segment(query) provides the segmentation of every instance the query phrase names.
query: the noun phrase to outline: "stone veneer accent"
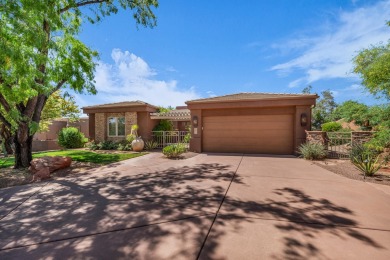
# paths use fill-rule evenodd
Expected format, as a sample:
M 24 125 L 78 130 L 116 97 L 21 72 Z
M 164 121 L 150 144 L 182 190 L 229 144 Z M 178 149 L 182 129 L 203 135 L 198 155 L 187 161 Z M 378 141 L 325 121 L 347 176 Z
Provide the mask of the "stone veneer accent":
M 327 133 L 328 132 L 320 131 L 305 131 L 306 133 L 306 141 L 309 142 L 315 143 L 319 143 L 323 145 L 327 148 L 329 139 Z M 373 132 L 367 131 L 358 131 L 354 132 L 351 132 L 351 141 L 352 145 L 357 144 L 362 144 L 367 142 L 372 138 Z
M 137 124 L 137 113 L 135 112 L 128 112 L 124 113 L 96 113 L 95 116 L 95 141 L 99 142 L 107 140 L 117 141 L 122 140 L 125 138 L 123 137 L 108 137 L 107 119 L 110 117 L 125 117 L 125 134 L 126 136 L 131 133 L 131 129 L 132 125 Z
M 95 141 L 100 142 L 105 140 L 105 130 L 106 126 L 105 121 L 105 114 L 103 113 L 96 113 L 95 116 Z
M 132 125 L 137 124 L 137 113 L 135 112 L 126 112 L 125 115 L 125 122 L 126 128 L 125 133 L 126 131 L 126 137 L 129 134 L 131 134 L 131 129 Z
M 328 143 L 328 140 L 327 133 L 322 131 L 305 131 L 306 133 L 306 141 L 308 142 L 315 143 L 319 143 L 327 147 Z

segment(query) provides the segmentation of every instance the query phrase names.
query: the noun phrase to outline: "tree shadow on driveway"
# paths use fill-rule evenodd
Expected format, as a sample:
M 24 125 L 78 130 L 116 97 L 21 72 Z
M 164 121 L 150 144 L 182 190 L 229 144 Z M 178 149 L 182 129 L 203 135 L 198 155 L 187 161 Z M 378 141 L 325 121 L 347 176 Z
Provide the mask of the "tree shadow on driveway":
M 363 250 L 372 249 L 390 253 L 386 248 L 359 228 L 359 223 L 354 220 L 354 212 L 347 207 L 338 205 L 324 198 L 316 198 L 299 189 L 285 187 L 272 190 L 275 196 L 256 201 L 250 201 L 234 200 L 227 197 L 218 216 L 200 257 L 202 259 L 215 259 L 234 258 L 240 255 L 254 255 L 245 251 L 258 251 L 257 257 L 261 257 L 277 259 L 306 259 L 310 258 L 321 259 L 331 259 L 336 256 L 328 257 L 333 253 L 321 249 L 323 243 L 327 242 L 323 238 L 333 240 L 337 248 L 337 242 L 350 241 L 356 244 L 356 249 Z M 261 252 L 262 248 L 268 248 L 265 252 Z M 341 254 L 337 257 L 344 258 Z
M 234 173 L 232 166 L 215 163 L 205 163 L 192 166 L 179 167 L 158 171 L 125 174 L 111 170 L 105 176 L 92 179 L 85 178 L 69 180 L 65 179 L 52 182 L 5 217 L 0 223 L 0 258 L 10 258 L 28 256 L 62 258 L 66 256 L 88 257 L 90 256 L 129 257 L 134 259 L 154 256 L 158 258 L 166 254 L 166 257 L 182 257 L 187 258 L 196 255 L 211 224 L 212 219 L 216 212 Z
M 265 197 L 262 201 L 246 200 L 233 200 L 226 196 L 222 209 L 225 211 L 218 216 L 208 237 L 208 232 L 236 170 L 236 166 L 213 163 L 203 163 L 191 166 L 175 167 L 163 170 L 134 173 L 126 175 L 113 169 L 104 176 L 97 177 L 55 181 L 49 184 L 0 221 L 0 258 L 4 259 L 41 258 L 116 258 L 139 259 L 195 259 L 204 244 L 201 256 L 204 260 L 218 258 L 217 251 L 231 234 L 239 234 L 259 219 L 278 220 L 269 224 L 283 234 L 283 251 L 271 256 L 279 259 L 319 257 L 323 255 L 316 239 L 319 234 L 325 232 L 334 237 L 343 238 L 352 238 L 372 248 L 384 249 L 381 244 L 355 228 L 359 224 L 353 219 L 354 213 L 346 207 L 341 206 L 324 199 L 315 198 L 298 189 L 286 187 L 273 190 L 277 198 Z M 234 184 L 244 185 L 237 175 L 234 180 Z M 297 233 L 303 235 L 298 238 Z M 243 246 L 238 243 L 237 247 Z

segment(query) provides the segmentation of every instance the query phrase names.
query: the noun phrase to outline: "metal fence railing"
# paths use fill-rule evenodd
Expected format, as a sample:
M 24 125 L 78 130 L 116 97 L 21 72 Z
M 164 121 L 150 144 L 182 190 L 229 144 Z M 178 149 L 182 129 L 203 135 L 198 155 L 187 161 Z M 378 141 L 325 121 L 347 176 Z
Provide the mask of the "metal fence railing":
M 329 132 L 327 133 L 328 141 L 327 139 L 328 158 L 348 159 L 350 155 L 350 153 L 352 146 L 352 136 L 350 132 Z
M 184 139 L 188 132 L 186 131 L 152 131 L 152 133 L 153 141 L 157 142 L 158 146 L 158 148 L 162 148 L 168 145 L 178 143 L 183 143 Z
M 358 144 L 362 144 L 370 140 L 372 137 L 373 132 L 365 132 L 362 131 L 358 132 L 326 132 L 326 139 L 325 145 L 328 151 L 328 158 L 341 159 L 349 159 L 350 157 L 351 150 L 353 146 Z

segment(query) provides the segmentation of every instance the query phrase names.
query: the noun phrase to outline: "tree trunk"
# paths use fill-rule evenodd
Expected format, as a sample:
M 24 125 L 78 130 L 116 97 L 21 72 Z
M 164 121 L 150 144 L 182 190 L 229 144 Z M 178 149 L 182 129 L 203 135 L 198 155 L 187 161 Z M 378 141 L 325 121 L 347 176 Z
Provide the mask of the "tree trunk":
M 32 145 L 33 135 L 29 135 L 29 128 L 27 123 L 23 122 L 22 121 L 19 125 L 19 126 L 14 139 L 15 147 L 15 168 L 26 168 L 30 166 L 30 163 L 32 159 Z
M 5 150 L 7 154 L 8 155 L 12 155 L 14 152 L 12 146 L 13 138 L 11 137 L 9 138 L 4 140 L 4 144 Z
M 13 141 L 13 138 L 8 128 L 5 127 L 5 125 L 2 125 L 0 131 L 0 137 L 3 139 L 4 145 L 5 150 L 8 155 L 12 155 L 13 153 L 12 145 Z

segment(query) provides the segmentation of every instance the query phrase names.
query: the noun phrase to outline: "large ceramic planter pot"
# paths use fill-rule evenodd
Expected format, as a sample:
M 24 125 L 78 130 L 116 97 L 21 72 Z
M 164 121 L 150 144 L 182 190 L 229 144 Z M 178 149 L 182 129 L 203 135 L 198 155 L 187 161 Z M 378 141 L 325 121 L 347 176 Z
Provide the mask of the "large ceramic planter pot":
M 138 152 L 142 151 L 144 148 L 144 142 L 141 137 L 138 137 L 134 140 L 133 140 L 131 144 L 132 144 L 132 150 Z

